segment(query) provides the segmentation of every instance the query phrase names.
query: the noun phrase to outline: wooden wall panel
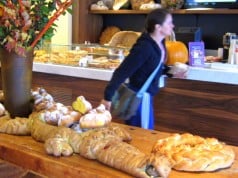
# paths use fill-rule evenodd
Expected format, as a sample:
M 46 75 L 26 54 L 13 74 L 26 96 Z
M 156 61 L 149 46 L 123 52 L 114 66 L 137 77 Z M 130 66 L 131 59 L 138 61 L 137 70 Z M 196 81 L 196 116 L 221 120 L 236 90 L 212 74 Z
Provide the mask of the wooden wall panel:
M 61 102 L 67 105 L 71 105 L 72 101 L 73 101 L 77 98 L 76 97 L 81 95 L 86 97 L 86 99 L 90 101 L 95 108 L 98 105 L 100 101 L 103 97 L 103 92 L 105 87 L 107 83 L 106 81 L 93 80 L 81 78 L 74 77 L 70 77 L 58 75 L 51 75 L 43 73 L 40 73 L 34 72 L 33 77 L 33 86 L 36 87 L 40 87 L 40 86 L 44 87 L 47 91 L 53 95 L 56 100 L 56 101 Z
M 161 90 L 155 100 L 156 130 L 179 132 L 189 132 L 205 136 L 213 136 L 219 138 L 229 143 L 238 144 L 238 135 L 235 133 L 238 129 L 238 85 L 231 85 L 215 83 L 197 81 L 173 79 L 168 79 L 166 87 Z

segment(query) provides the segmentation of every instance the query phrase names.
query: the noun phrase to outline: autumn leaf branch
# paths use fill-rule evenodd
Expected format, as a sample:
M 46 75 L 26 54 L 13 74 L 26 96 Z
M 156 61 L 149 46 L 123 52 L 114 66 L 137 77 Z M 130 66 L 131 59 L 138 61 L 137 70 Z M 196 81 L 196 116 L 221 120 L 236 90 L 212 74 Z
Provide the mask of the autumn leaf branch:
M 36 37 L 35 39 L 30 46 L 33 48 L 35 47 L 37 43 L 42 37 L 51 26 L 54 22 L 60 15 L 64 13 L 67 8 L 72 5 L 73 1 L 74 0 L 67 0 L 64 2 L 57 1 L 57 5 L 59 6 L 55 13 L 53 15 L 49 20 L 47 24 L 45 26 Z

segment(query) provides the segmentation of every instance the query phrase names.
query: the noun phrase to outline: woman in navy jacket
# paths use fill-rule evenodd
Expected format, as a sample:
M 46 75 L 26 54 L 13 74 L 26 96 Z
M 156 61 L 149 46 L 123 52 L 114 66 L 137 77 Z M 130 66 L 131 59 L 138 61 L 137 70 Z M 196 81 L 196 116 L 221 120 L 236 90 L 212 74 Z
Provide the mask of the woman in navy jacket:
M 147 126 L 143 126 L 142 123 L 143 118 L 141 115 L 142 108 L 139 106 L 137 114 L 126 121 L 126 124 L 141 127 L 148 129 L 154 129 L 153 96 L 159 92 L 159 79 L 162 75 L 167 73 L 169 68 L 165 64 L 166 55 L 165 42 L 165 37 L 170 35 L 173 31 L 174 26 L 172 16 L 168 10 L 164 9 L 157 9 L 149 13 L 146 19 L 145 28 L 145 32 L 139 37 L 137 41 L 133 46 L 129 54 L 123 61 L 119 67 L 115 70 L 112 77 L 110 81 L 106 87 L 104 93 L 104 99 L 100 102 L 105 105 L 108 110 L 110 110 L 112 97 L 120 85 L 122 83 L 127 79 L 129 79 L 129 87 L 137 92 L 140 89 L 150 75 L 155 69 L 158 65 L 161 59 L 163 64 L 155 76 L 147 91 L 150 97 L 150 104 L 149 111 L 147 116 L 148 122 Z

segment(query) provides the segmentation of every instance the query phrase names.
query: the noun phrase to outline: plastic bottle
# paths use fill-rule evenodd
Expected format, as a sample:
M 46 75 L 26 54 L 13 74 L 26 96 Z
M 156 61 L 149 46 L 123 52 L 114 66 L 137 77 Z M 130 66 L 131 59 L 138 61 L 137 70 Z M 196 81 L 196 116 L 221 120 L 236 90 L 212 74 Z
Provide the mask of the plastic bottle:
M 236 43 L 236 39 L 233 39 L 233 37 L 230 41 L 230 46 L 229 50 L 228 63 L 231 64 L 235 64 L 236 59 L 235 58 Z
M 238 65 L 238 39 L 236 39 L 235 52 L 235 64 Z

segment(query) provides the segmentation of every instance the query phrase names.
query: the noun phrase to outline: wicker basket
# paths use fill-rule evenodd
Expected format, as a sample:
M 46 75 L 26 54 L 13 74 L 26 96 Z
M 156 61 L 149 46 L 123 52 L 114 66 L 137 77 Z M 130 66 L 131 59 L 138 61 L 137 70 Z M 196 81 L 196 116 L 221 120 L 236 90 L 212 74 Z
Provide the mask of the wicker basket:
M 139 10 L 140 6 L 143 4 L 149 3 L 150 2 L 154 0 L 130 0 L 131 5 L 133 10 Z

